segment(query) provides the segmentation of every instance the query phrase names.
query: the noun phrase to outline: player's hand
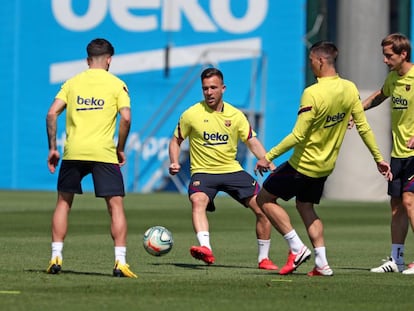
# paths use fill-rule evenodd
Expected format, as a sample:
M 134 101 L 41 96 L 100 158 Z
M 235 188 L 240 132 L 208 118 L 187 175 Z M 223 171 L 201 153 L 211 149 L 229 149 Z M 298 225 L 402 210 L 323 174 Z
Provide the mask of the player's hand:
M 48 156 L 47 162 L 48 168 L 51 173 L 54 173 L 58 164 L 60 159 L 60 155 L 58 151 L 56 150 L 50 150 Z
M 170 175 L 174 175 L 178 173 L 179 173 L 179 172 L 181 168 L 180 164 L 178 163 L 171 163 L 169 167 L 169 171 Z
M 384 161 L 382 161 L 377 163 L 377 167 L 380 173 L 384 176 L 387 181 L 391 181 L 393 179 L 393 175 L 391 171 L 390 165 L 386 162 Z
M 119 166 L 122 166 L 126 164 L 126 157 L 124 151 L 121 151 L 117 150 L 117 154 Z
M 255 167 L 254 171 L 255 175 L 257 175 L 257 171 L 262 177 L 264 173 L 274 169 L 275 167 L 273 163 L 268 161 L 264 156 L 263 158 L 259 159 L 256 164 Z
M 352 116 L 350 116 L 350 118 L 348 122 L 348 129 L 352 129 L 354 125 L 355 124 Z
M 407 142 L 407 147 L 410 149 L 414 149 L 414 137 L 411 137 Z

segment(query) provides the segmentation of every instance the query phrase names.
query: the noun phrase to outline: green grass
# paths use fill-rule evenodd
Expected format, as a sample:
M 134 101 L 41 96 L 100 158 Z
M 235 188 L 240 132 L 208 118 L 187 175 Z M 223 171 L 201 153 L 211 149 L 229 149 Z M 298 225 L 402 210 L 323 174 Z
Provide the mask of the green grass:
M 329 262 L 335 273 L 335 277 L 311 278 L 305 275 L 313 267 L 313 259 L 305 263 L 292 275 L 283 277 L 271 272 L 257 269 L 257 251 L 253 214 L 228 197 L 219 197 L 216 202 L 217 212 L 209 214 L 211 237 L 217 264 L 207 266 L 193 259 L 187 250 L 196 242 L 191 223 L 191 209 L 186 196 L 162 193 L 152 194 L 128 194 L 125 200 L 129 226 L 128 247 L 128 261 L 133 271 L 139 275 L 139 279 L 120 279 L 111 277 L 113 262 L 113 245 L 109 233 L 109 220 L 103 200 L 97 199 L 91 194 L 76 197 L 71 215 L 68 235 L 65 242 L 63 272 L 59 275 L 47 275 L 45 271 L 50 255 L 50 222 L 57 194 L 45 192 L 10 192 L 2 191 L 0 197 L 0 310 L 78 310 L 279 310 L 401 310 L 411 308 L 414 277 L 397 274 L 375 274 L 368 272 L 369 268 L 380 263 L 380 259 L 389 254 L 389 208 L 387 203 L 367 203 L 323 201 L 317 210 L 325 224 L 325 232 Z M 153 225 L 164 225 L 173 232 L 175 243 L 173 250 L 164 257 L 152 257 L 141 247 L 144 230 Z M 279 266 L 285 263 L 288 246 L 280 235 L 273 230 L 272 237 L 271 257 Z M 285 203 L 296 229 L 306 243 L 310 244 L 293 204 Z M 411 231 L 407 240 L 406 260 L 414 260 L 413 239 Z

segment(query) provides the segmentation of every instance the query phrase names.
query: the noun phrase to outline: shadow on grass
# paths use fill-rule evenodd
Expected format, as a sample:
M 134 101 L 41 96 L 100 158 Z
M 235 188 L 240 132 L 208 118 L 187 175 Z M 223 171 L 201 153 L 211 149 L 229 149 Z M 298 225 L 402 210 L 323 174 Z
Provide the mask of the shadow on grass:
M 362 271 L 370 271 L 370 268 L 354 267 L 335 267 L 335 269 L 347 270 Z
M 254 266 L 232 265 L 215 264 L 209 265 L 201 263 L 201 264 L 179 263 L 173 262 L 169 262 L 171 263 L 154 263 L 151 265 L 158 266 L 172 266 L 185 269 L 201 270 L 212 269 L 222 268 L 231 269 L 241 269 L 250 270 L 253 272 L 257 272 L 258 275 L 268 272 L 274 274 L 278 274 L 278 270 L 270 270 L 258 269 L 258 268 Z
M 257 269 L 250 266 L 246 266 L 226 265 L 222 265 L 214 264 L 210 265 L 204 264 L 197 264 L 181 263 L 177 263 L 172 262 L 168 263 L 154 263 L 151 265 L 158 266 L 166 266 L 170 265 L 171 266 L 175 266 L 180 268 L 193 269 L 215 268 L 228 268 L 247 269 Z
M 109 277 L 107 276 L 113 277 L 112 274 L 108 274 L 96 272 L 86 272 L 70 270 L 62 270 L 62 271 L 58 273 L 63 275 L 66 274 L 80 275 L 97 276 L 102 276 Z M 25 269 L 24 272 L 38 273 L 42 273 L 47 274 L 45 270 L 31 269 Z

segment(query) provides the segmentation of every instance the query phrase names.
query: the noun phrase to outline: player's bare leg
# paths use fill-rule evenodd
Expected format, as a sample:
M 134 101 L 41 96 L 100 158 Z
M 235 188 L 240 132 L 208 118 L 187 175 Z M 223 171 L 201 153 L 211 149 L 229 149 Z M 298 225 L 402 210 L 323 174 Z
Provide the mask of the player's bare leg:
M 257 203 L 256 196 L 252 196 L 247 200 L 247 204 L 255 215 L 256 219 L 256 234 L 258 246 L 258 268 L 266 270 L 277 270 L 278 266 L 274 264 L 271 260 L 269 256 L 270 246 L 272 225 L 270 221 L 260 208 Z
M 278 204 L 276 202 L 277 197 L 271 194 L 262 188 L 259 193 L 256 199 L 258 205 L 278 232 L 283 235 L 284 235 L 293 230 L 289 217 L 285 210 Z
M 106 202 L 108 211 L 111 217 L 111 235 L 114 242 L 115 264 L 113 270 L 113 276 L 120 277 L 137 278 L 137 275 L 130 270 L 129 266 L 126 262 L 126 255 L 127 233 L 127 222 L 124 209 L 122 196 L 111 196 L 109 197 L 105 197 Z
M 192 206 L 192 218 L 193 228 L 197 236 L 200 246 L 191 246 L 190 251 L 191 255 L 196 259 L 201 260 L 208 264 L 213 264 L 215 260 L 210 243 L 209 228 L 208 218 L 206 213 L 209 200 L 208 196 L 202 192 L 198 192 L 191 195 L 190 199 Z
M 296 206 L 299 213 L 307 230 L 310 239 L 312 244 L 315 248 L 318 247 L 324 247 L 325 245 L 323 231 L 323 226 L 322 222 L 318 216 L 315 211 L 312 203 L 308 203 L 296 201 Z
M 280 269 L 279 274 L 283 275 L 291 273 L 303 263 L 310 258 L 311 254 L 310 250 L 303 243 L 292 226 L 289 215 L 287 213 L 277 202 L 277 197 L 268 192 L 263 187 L 259 193 L 256 200 L 262 210 L 279 233 L 281 233 L 289 246 L 288 258 L 286 264 Z
M 67 233 L 68 223 L 68 215 L 69 215 L 74 196 L 74 193 L 65 193 L 59 191 L 55 210 L 52 219 L 52 239 L 51 248 L 52 252 L 50 261 L 46 272 L 50 274 L 57 274 L 61 271 L 63 260 L 63 244 Z
M 191 195 L 190 199 L 192 206 L 192 218 L 193 228 L 196 233 L 203 231 L 209 231 L 209 227 L 208 218 L 206 213 L 206 209 L 209 202 L 209 198 L 204 192 L 198 192 Z
M 315 260 L 315 266 L 313 270 L 308 273 L 309 276 L 332 276 L 333 272 L 329 265 L 327 260 L 325 243 L 324 238 L 324 231 L 323 224 L 321 220 L 316 213 L 314 209 L 314 204 L 307 202 L 302 202 L 296 199 L 296 207 L 298 211 L 307 230 L 308 235 L 314 248 Z
M 70 193 L 58 192 L 57 204 L 52 218 L 52 242 L 63 242 L 65 238 L 67 233 L 68 223 L 68 215 L 69 215 L 74 196 L 74 194 Z
M 270 221 L 264 213 L 260 208 L 256 200 L 256 196 L 252 196 L 254 197 L 249 198 L 247 202 L 247 204 L 256 216 L 256 235 L 258 239 L 269 240 L 271 236 L 271 233 L 272 225 Z
M 123 203 L 123 198 L 120 196 L 112 196 L 110 197 L 106 197 L 105 200 L 107 204 L 107 208 L 109 213 L 111 217 L 111 235 L 114 241 L 114 246 L 126 246 L 127 236 L 127 222 L 124 210 Z
M 391 211 L 391 240 L 392 244 L 404 244 L 408 231 L 408 222 L 407 211 L 404 207 L 401 198 L 397 197 L 392 197 L 390 201 Z
M 391 255 L 385 259 L 383 259 L 383 263 L 380 265 L 369 270 L 372 272 L 377 273 L 402 272 L 405 267 L 403 253 L 404 255 L 404 248 L 405 241 L 408 231 L 408 221 L 407 212 L 400 197 L 391 197 L 390 203 L 391 209 L 391 224 L 390 228 L 391 234 Z

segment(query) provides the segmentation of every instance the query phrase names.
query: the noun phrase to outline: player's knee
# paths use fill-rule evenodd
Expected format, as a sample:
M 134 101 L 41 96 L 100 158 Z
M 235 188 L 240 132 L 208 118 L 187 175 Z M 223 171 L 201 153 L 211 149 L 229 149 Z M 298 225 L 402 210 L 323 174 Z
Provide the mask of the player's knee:
M 192 205 L 193 210 L 200 210 L 200 209 L 204 210 L 206 209 L 209 202 L 209 200 L 208 196 L 204 193 L 200 193 L 202 192 L 198 193 L 195 193 L 190 196 L 190 200 Z
M 274 203 L 275 199 L 273 196 L 264 189 L 262 188 L 259 192 L 257 196 L 256 195 L 256 200 L 257 204 L 262 211 L 265 203 Z

